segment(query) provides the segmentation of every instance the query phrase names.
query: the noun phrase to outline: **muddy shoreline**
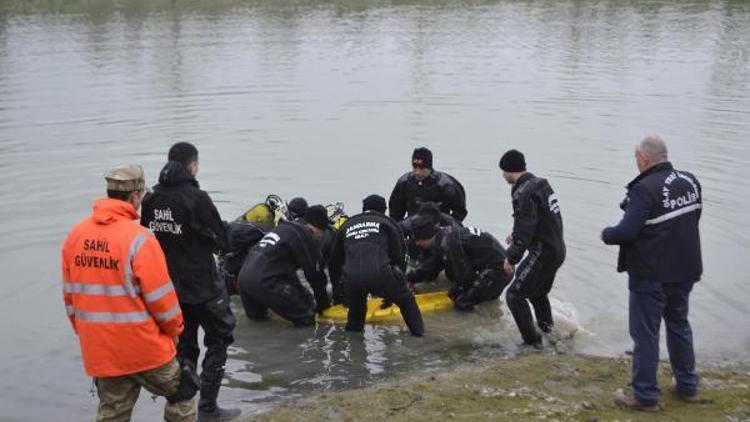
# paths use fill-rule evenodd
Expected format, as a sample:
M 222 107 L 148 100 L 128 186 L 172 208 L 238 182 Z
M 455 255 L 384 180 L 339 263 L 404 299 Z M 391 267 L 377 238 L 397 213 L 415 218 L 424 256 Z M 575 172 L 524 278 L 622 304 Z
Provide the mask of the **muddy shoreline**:
M 291 402 L 263 414 L 246 416 L 244 420 L 263 421 L 309 421 L 390 420 L 403 421 L 440 419 L 513 421 L 523 420 L 594 421 L 686 420 L 697 421 L 750 421 L 750 368 L 743 366 L 724 368 L 709 364 L 700 366 L 702 395 L 709 403 L 689 404 L 681 401 L 669 392 L 672 374 L 668 362 L 661 362 L 659 373 L 663 411 L 656 417 L 652 414 L 624 411 L 615 407 L 611 400 L 613 392 L 620 388 L 627 390 L 631 363 L 627 357 L 609 358 L 555 352 L 551 350 L 541 352 L 525 351 L 515 356 L 498 358 L 487 362 L 457 365 L 438 375 L 425 375 L 408 377 L 359 389 L 322 393 Z

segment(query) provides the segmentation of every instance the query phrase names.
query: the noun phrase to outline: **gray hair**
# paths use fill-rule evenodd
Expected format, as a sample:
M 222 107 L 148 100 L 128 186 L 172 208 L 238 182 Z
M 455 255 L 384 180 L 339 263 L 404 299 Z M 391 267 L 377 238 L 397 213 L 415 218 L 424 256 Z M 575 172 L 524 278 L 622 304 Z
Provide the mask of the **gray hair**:
M 652 134 L 647 136 L 641 141 L 637 147 L 638 151 L 646 157 L 648 158 L 651 163 L 656 164 L 667 161 L 668 159 L 668 151 L 665 143 L 659 135 Z

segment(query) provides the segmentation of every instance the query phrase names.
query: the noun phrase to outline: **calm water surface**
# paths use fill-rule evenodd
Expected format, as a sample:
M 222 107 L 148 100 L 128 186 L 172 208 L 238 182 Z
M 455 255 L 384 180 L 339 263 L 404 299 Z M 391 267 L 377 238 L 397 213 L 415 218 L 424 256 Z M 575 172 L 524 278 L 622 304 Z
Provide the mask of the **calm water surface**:
M 614 356 L 630 347 L 626 324 L 626 280 L 614 271 L 616 251 L 599 243 L 600 228 L 617 221 L 625 184 L 636 174 L 632 147 L 645 134 L 658 131 L 667 140 L 674 164 L 695 173 L 703 182 L 705 198 L 702 228 L 705 274 L 694 293 L 691 310 L 698 356 L 703 361 L 750 362 L 748 258 L 750 249 L 750 169 L 750 2 L 742 1 L 356 1 L 309 2 L 283 1 L 78 1 L 27 2 L 0 0 L 0 263 L 4 273 L 0 290 L 0 371 L 0 420 L 91 420 L 96 405 L 60 298 L 59 248 L 68 228 L 89 213 L 92 200 L 103 193 L 103 171 L 122 162 L 141 162 L 153 183 L 170 144 L 180 139 L 195 142 L 201 150 L 201 181 L 228 220 L 270 193 L 324 203 L 342 201 L 355 212 L 363 196 L 375 192 L 387 195 L 399 175 L 408 170 L 411 149 L 424 144 L 434 151 L 436 167 L 457 176 L 467 188 L 470 223 L 504 238 L 511 228 L 509 192 L 496 167 L 500 154 L 513 146 L 525 152 L 531 170 L 550 179 L 561 200 L 569 253 L 552 295 L 575 306 L 591 336 L 576 337 L 570 347 L 585 352 Z M 255 325 L 240 317 L 230 363 L 226 401 L 253 412 L 314 391 L 362 385 L 406 373 L 440 371 L 456 361 L 514 353 L 518 334 L 505 309 L 492 303 L 473 314 L 441 313 L 427 315 L 428 337 L 413 340 L 400 325 L 368 327 L 364 335 L 352 335 L 331 324 L 294 331 L 278 321 Z M 160 405 L 142 395 L 136 420 L 158 419 Z

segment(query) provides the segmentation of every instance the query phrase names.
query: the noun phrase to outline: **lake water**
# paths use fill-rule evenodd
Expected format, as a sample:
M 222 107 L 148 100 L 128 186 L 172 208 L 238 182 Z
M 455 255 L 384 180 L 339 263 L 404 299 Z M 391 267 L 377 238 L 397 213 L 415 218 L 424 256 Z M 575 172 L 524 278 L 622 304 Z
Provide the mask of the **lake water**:
M 691 314 L 698 358 L 704 362 L 750 362 L 749 282 L 750 214 L 745 207 L 750 193 L 750 1 L 446 1 L 434 0 L 240 1 L 0 1 L 0 267 L 4 272 L 0 289 L 0 371 L 0 420 L 92 420 L 96 404 L 62 305 L 59 254 L 67 229 L 89 214 L 92 201 L 104 192 L 103 171 L 120 163 L 141 163 L 153 183 L 172 143 L 179 140 L 193 141 L 201 151 L 200 181 L 227 220 L 273 192 L 287 198 L 303 195 L 312 203 L 344 202 L 353 214 L 368 193 L 389 194 L 397 177 L 409 169 L 412 148 L 425 145 L 433 150 L 435 167 L 456 176 L 467 188 L 468 222 L 504 238 L 512 227 L 509 191 L 496 166 L 500 155 L 509 148 L 522 149 L 532 172 L 548 178 L 560 197 L 569 253 L 551 295 L 576 307 L 584 327 L 595 335 L 576 337 L 569 346 L 581 352 L 615 356 L 631 347 L 626 325 L 627 282 L 615 271 L 616 249 L 600 244 L 600 229 L 619 220 L 623 186 L 637 174 L 632 148 L 644 135 L 657 131 L 667 141 L 674 164 L 699 176 L 706 197 L 701 225 L 705 274 L 693 293 Z M 447 312 L 426 315 L 427 337 L 412 339 L 401 325 L 369 326 L 364 335 L 352 335 L 331 324 L 295 331 L 279 321 L 252 324 L 240 315 L 223 400 L 253 412 L 314 391 L 359 386 L 406 373 L 440 371 L 457 361 L 514 353 L 519 334 L 503 305 L 491 304 L 470 315 Z M 161 407 L 142 394 L 135 420 L 155 420 Z

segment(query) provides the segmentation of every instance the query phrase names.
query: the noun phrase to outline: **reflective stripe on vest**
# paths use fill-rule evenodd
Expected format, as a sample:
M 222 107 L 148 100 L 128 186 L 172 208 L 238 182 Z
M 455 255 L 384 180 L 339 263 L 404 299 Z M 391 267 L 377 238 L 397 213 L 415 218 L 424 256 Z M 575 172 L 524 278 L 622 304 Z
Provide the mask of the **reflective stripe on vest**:
M 695 204 L 669 212 L 658 217 L 651 219 L 645 221 L 645 225 L 653 225 L 661 223 L 696 210 L 701 209 L 701 204 Z
M 145 311 L 141 312 L 90 312 L 78 310 L 75 310 L 74 314 L 76 319 L 78 319 L 89 322 L 123 323 L 127 323 L 144 322 L 148 321 L 152 318 L 149 313 Z
M 173 285 L 171 281 L 167 281 L 163 286 L 153 291 L 143 295 L 143 299 L 147 302 L 153 302 L 158 300 L 167 294 L 174 290 Z
M 168 321 L 176 315 L 181 311 L 179 304 L 176 305 L 170 309 L 164 312 L 158 313 L 155 316 L 156 320 L 160 322 Z
M 137 294 L 133 286 L 132 282 L 133 274 L 132 261 L 135 255 L 146 240 L 146 232 L 144 231 L 139 233 L 132 242 L 129 248 L 128 255 L 125 268 L 125 288 L 128 292 L 131 297 L 135 297 Z
M 119 285 L 95 284 L 72 282 L 64 282 L 64 293 L 71 293 L 89 295 L 93 295 L 110 296 L 114 297 L 119 296 L 131 296 L 130 292 L 125 286 Z M 140 293 L 140 286 L 136 286 L 132 288 L 136 295 Z

